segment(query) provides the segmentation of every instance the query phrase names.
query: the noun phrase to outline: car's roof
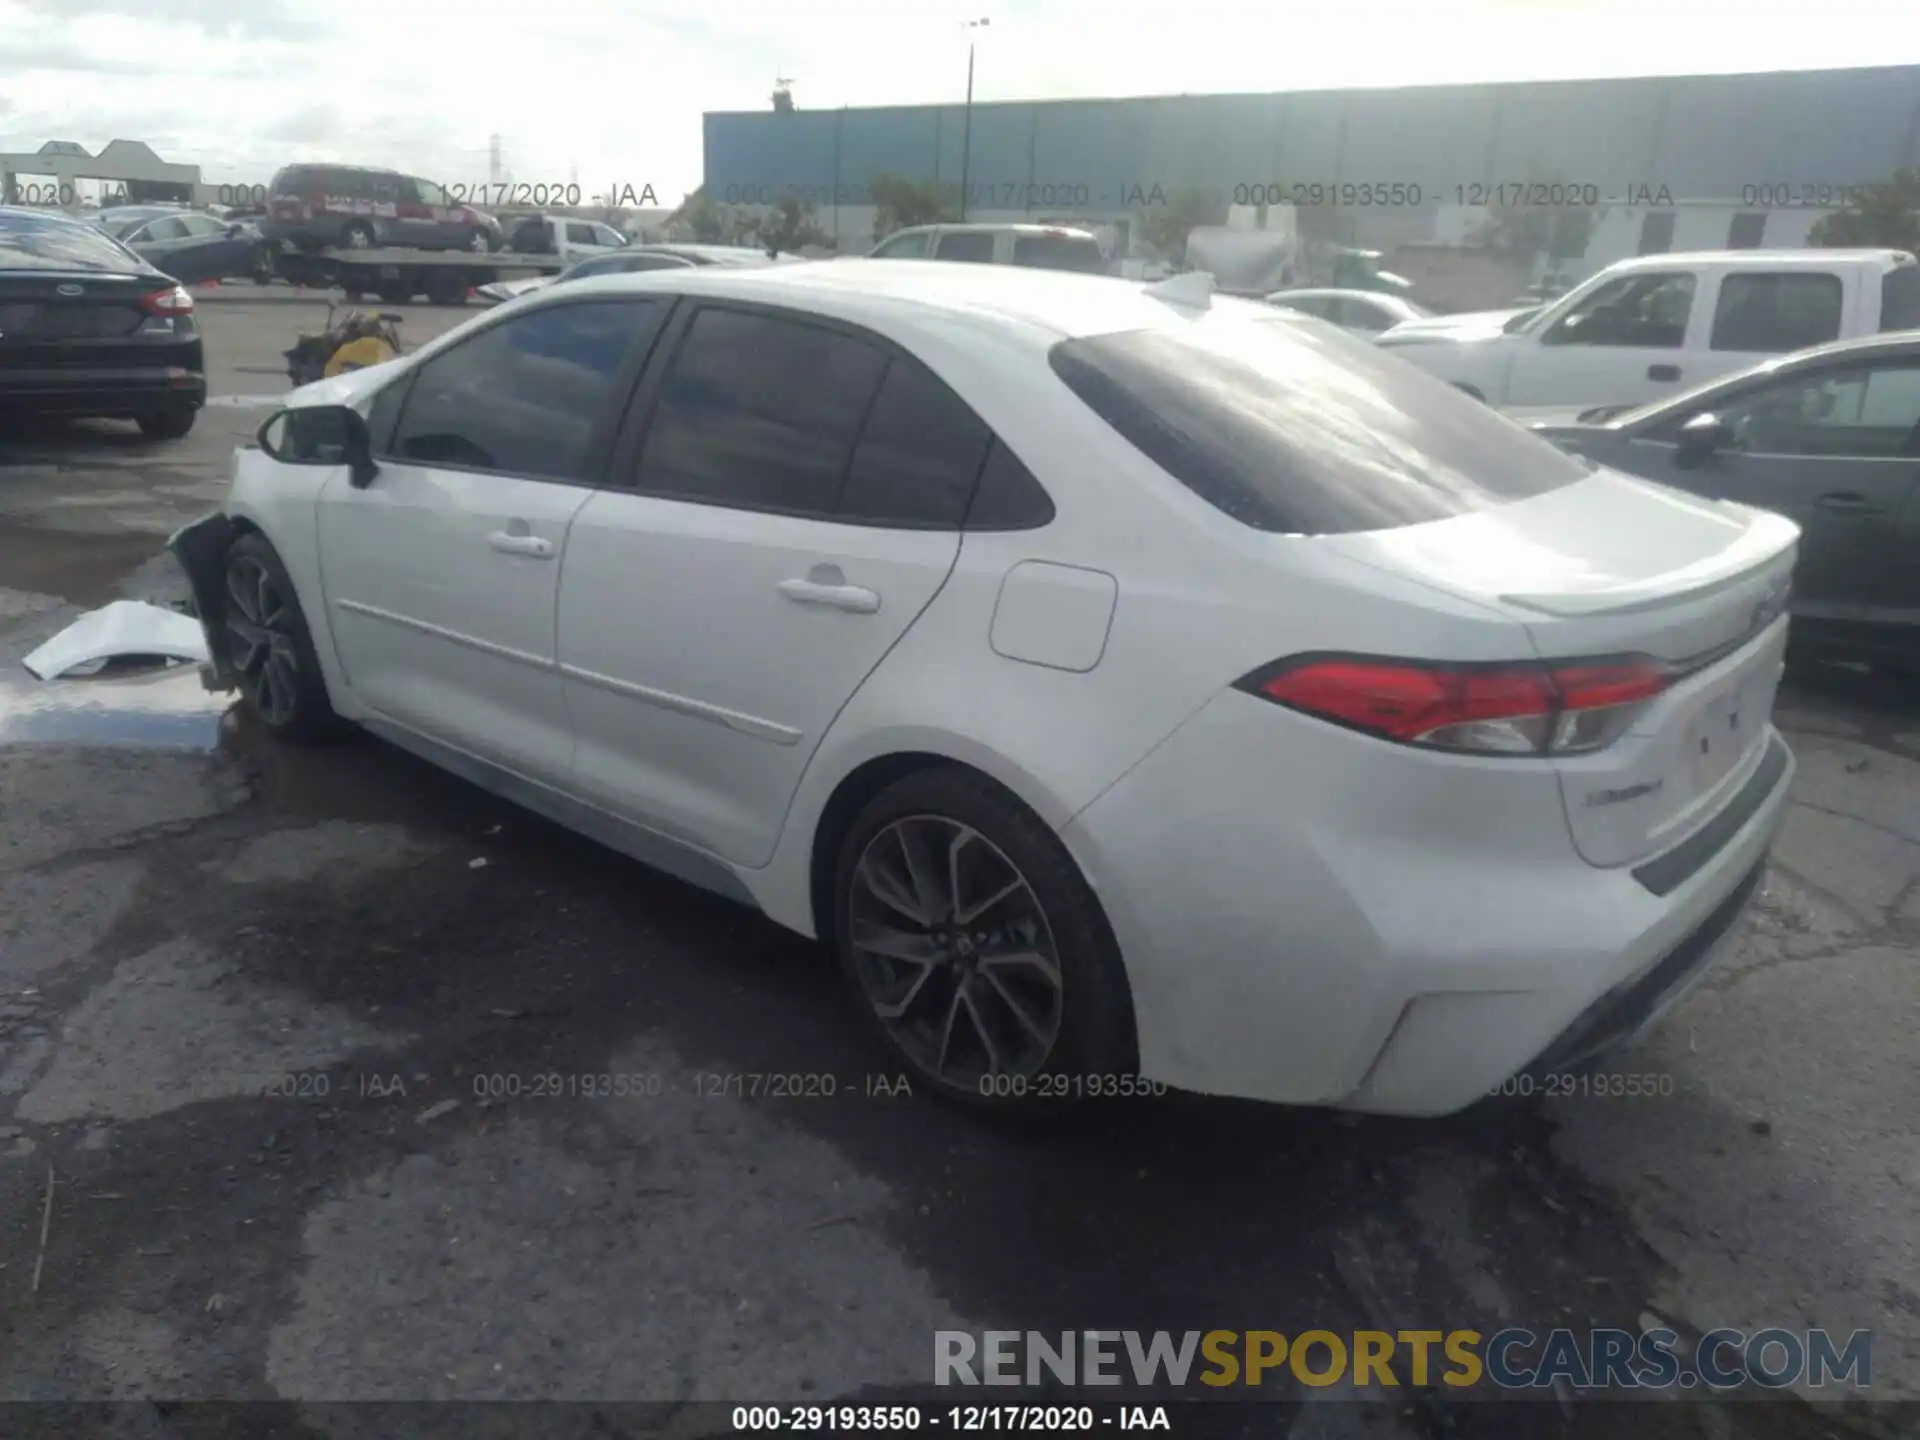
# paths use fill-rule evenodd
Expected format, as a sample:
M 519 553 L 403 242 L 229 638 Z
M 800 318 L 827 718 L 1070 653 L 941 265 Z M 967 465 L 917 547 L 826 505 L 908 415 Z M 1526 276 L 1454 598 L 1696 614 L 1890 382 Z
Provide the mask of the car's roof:
M 1023 330 L 1063 338 L 1156 327 L 1176 312 L 1195 317 L 1202 312 L 1155 297 L 1153 287 L 1117 278 L 1019 266 L 933 265 L 922 261 L 849 258 L 757 267 L 708 266 L 591 278 L 570 289 L 577 298 L 588 285 L 599 291 L 661 291 L 786 306 L 881 329 L 922 328 Z M 1272 310 L 1255 303 L 1215 302 L 1215 308 L 1240 315 Z
M 964 232 L 1042 236 L 1064 236 L 1098 241 L 1091 232 L 1079 227 L 1019 222 L 939 222 L 908 227 L 888 233 L 881 243 L 898 235 L 935 230 L 946 232 Z
M 1660 270 L 1679 265 L 1722 265 L 1766 269 L 1830 267 L 1837 261 L 1877 263 L 1887 270 L 1916 262 L 1913 253 L 1889 248 L 1863 248 L 1746 249 L 1732 250 L 1671 252 L 1635 257 L 1619 262 L 1608 268 L 1615 273 L 1643 270 Z

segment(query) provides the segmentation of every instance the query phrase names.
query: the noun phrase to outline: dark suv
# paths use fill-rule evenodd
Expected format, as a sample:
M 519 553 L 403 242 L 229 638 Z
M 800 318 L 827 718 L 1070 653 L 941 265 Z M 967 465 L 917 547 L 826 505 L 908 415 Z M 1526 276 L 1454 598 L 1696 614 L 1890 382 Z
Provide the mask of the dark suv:
M 490 251 L 500 247 L 500 226 L 492 216 L 457 201 L 435 183 L 388 170 L 336 165 L 296 165 L 281 170 L 271 182 L 262 230 L 267 240 L 309 252 L 331 247 L 363 249 L 390 246 L 440 250 Z

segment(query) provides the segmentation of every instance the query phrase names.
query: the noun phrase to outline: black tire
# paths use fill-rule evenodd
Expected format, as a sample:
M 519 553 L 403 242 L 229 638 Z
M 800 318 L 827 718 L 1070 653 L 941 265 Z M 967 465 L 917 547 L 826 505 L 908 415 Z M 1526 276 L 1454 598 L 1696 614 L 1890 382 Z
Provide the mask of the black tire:
M 404 282 L 390 282 L 380 286 L 376 292 L 381 301 L 390 305 L 404 305 L 410 303 L 414 293 L 410 285 Z
M 249 276 L 256 285 L 270 285 L 277 277 L 276 253 L 273 247 L 262 245 L 254 251 L 249 263 Z
M 178 408 L 137 416 L 137 423 L 142 432 L 150 438 L 172 440 L 184 438 L 193 428 L 198 414 L 196 409 Z
M 1049 827 L 1003 787 L 977 772 L 952 767 L 916 771 L 895 782 L 864 806 L 841 839 L 835 863 L 831 933 L 835 952 L 857 1003 L 883 1045 L 916 1081 L 941 1099 L 996 1120 L 1024 1121 L 1056 1118 L 1090 1098 L 1146 1089 L 1137 1079 L 1137 1050 L 1130 993 L 1116 944 L 1098 902 L 1069 853 Z M 901 820 L 953 824 L 971 831 L 1018 872 L 1042 915 L 1041 935 L 1049 944 L 1059 974 L 1057 1031 L 1044 1057 L 1021 1072 L 1008 1068 L 1004 1087 L 991 1070 L 966 1084 L 936 1073 L 880 1016 L 862 969 L 873 965 L 855 946 L 856 869 L 867 851 Z M 1013 948 L 1041 947 L 1029 939 L 1010 942 Z
M 371 224 L 365 221 L 356 220 L 345 225 L 341 232 L 341 243 L 343 247 L 351 249 L 368 249 L 375 248 L 378 242 L 376 233 Z
M 463 306 L 468 298 L 469 280 L 465 271 L 452 267 L 441 267 L 434 270 L 427 276 L 426 293 L 430 302 L 439 306 Z
M 270 543 L 258 531 L 242 535 L 229 547 L 223 572 L 221 638 L 249 713 L 268 733 L 295 743 L 314 743 L 331 737 L 340 725 L 330 702 L 313 643 L 291 579 Z M 262 574 L 271 586 L 273 607 L 266 612 L 272 633 L 263 651 L 236 596 L 252 593 L 259 606 L 257 582 Z M 271 693 L 266 662 L 269 650 L 283 663 L 291 661 L 291 679 L 279 693 Z
M 365 292 L 356 287 L 342 286 L 342 296 L 345 302 L 350 305 L 359 305 L 363 301 Z

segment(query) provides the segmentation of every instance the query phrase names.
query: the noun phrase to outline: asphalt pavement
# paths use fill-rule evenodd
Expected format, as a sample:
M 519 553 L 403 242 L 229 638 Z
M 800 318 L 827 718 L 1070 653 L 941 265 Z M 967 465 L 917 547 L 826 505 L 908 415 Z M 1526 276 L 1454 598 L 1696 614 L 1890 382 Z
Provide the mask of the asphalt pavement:
M 280 353 L 323 306 L 231 287 L 202 304 L 216 399 L 184 442 L 156 442 L 109 422 L 0 435 L 0 1400 L 244 1399 L 288 1402 L 289 1433 L 346 1434 L 309 1407 L 333 1400 L 538 1399 L 645 1402 L 653 1425 L 695 1434 L 700 1400 L 789 1402 L 904 1393 L 930 1382 L 936 1330 L 1500 1329 L 1503 1325 L 1872 1329 L 1875 1396 L 1913 1398 L 1920 1379 L 1920 1075 L 1913 1060 L 1920 1023 L 1920 692 L 1894 678 L 1824 666 L 1796 675 L 1779 708 L 1803 769 L 1755 917 L 1734 953 L 1624 1071 L 1661 1078 L 1633 1097 L 1588 1093 L 1488 1106 L 1443 1122 L 1379 1121 L 1174 1095 L 1117 1104 L 1063 1131 L 1002 1132 L 905 1093 L 857 1025 L 833 967 L 813 946 L 362 738 L 304 753 L 264 741 L 188 674 L 39 685 L 18 659 L 85 609 L 123 595 L 167 602 L 185 595 L 163 538 L 220 499 L 233 455 L 286 386 Z M 1309 1437 L 1623 1433 L 1619 1403 L 1562 1390 L 1520 1405 L 1470 1405 L 1443 1394 L 1371 1408 L 1292 1388 L 1286 1408 L 1236 1408 L 1240 1433 Z M 1635 1409 L 1636 1433 L 1708 1437 L 1899 1433 L 1900 1420 L 1789 1399 L 1689 1398 Z M 473 313 L 408 306 L 402 334 L 417 343 Z

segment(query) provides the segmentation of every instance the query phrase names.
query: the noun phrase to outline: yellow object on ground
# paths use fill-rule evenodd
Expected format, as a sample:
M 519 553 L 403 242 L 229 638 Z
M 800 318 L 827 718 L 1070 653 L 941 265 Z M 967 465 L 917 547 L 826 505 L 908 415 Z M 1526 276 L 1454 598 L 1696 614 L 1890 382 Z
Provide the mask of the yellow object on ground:
M 394 357 L 396 353 L 385 341 L 375 337 L 367 336 L 349 342 L 335 350 L 324 367 L 323 378 L 330 378 L 346 372 L 382 363 Z

